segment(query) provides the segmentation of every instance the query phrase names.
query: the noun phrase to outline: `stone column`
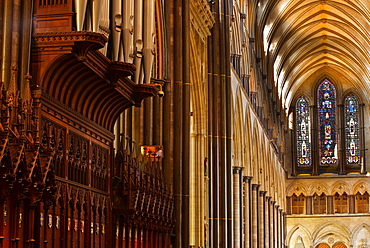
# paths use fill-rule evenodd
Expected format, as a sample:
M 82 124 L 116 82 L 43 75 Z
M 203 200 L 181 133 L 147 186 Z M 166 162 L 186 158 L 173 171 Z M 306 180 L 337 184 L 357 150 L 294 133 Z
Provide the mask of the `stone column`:
M 271 229 L 270 222 L 271 224 L 270 213 L 270 207 L 271 197 L 269 196 L 265 198 L 265 233 L 265 246 L 266 248 L 270 248 L 270 235 Z
M 261 248 L 265 248 L 265 231 L 266 221 L 265 217 L 266 199 L 265 201 L 267 191 L 260 191 L 259 194 L 260 199 L 259 200 L 259 222 L 258 220 L 259 226 L 259 236 L 260 238 L 259 243 L 259 247 Z
M 292 198 L 291 196 L 287 196 L 286 198 L 287 200 L 287 204 L 286 204 L 287 206 L 286 211 L 290 214 L 292 214 Z
M 327 213 L 329 214 L 333 214 L 334 212 L 334 197 L 332 196 L 327 196 Z
M 348 196 L 349 212 L 350 214 L 355 213 L 355 195 L 350 195 Z
M 297 151 L 296 153 L 297 148 L 295 147 L 297 147 L 296 143 L 297 145 L 296 139 L 297 141 L 296 133 L 295 131 L 296 127 L 294 127 L 294 130 L 291 130 L 291 152 L 292 170 L 292 176 L 296 176 L 297 174 Z
M 338 153 L 339 173 L 340 175 L 344 175 L 345 173 L 346 155 L 345 154 L 346 149 L 345 148 L 345 122 L 343 118 L 344 116 L 344 106 L 343 104 L 339 104 L 337 105 L 338 109 L 338 115 L 337 113 L 338 119 L 338 138 L 338 146 L 337 146 L 339 149 Z
M 252 184 L 252 229 L 252 233 L 251 231 L 252 237 L 252 247 L 255 248 L 259 247 L 259 231 L 258 227 L 259 219 L 259 206 L 258 201 L 259 189 L 260 185 L 256 184 Z
M 233 198 L 234 196 L 233 203 L 233 220 L 234 218 L 233 227 L 234 230 L 233 235 L 233 244 L 235 248 L 240 248 L 242 243 L 241 236 L 242 230 L 243 232 L 242 224 L 241 219 L 242 221 L 242 215 L 241 208 L 243 203 L 240 192 L 241 192 L 241 175 L 244 168 L 242 167 L 234 167 L 233 170 Z
M 274 216 L 275 216 L 274 211 L 275 201 L 270 201 L 269 208 L 269 213 L 270 227 L 269 242 L 270 248 L 274 248 L 274 243 L 275 245 L 274 238 L 275 229 Z
M 361 174 L 366 174 L 367 170 L 366 165 L 366 159 L 365 152 L 366 150 L 365 141 L 364 118 L 364 109 L 365 105 L 363 104 L 359 104 L 360 109 L 359 114 L 359 122 L 360 129 L 359 136 L 361 140 L 360 144 L 361 152 Z
M 278 219 L 279 221 L 278 210 L 279 206 L 275 204 L 274 207 L 274 247 L 277 248 L 279 247 L 279 238 L 278 234 L 279 230 L 279 223 Z
M 312 196 L 307 196 L 306 199 L 306 214 L 312 214 Z
M 252 192 L 252 188 L 251 181 L 252 177 L 246 176 L 244 176 L 243 180 L 244 180 L 243 184 L 244 190 L 244 248 L 250 248 L 252 243 L 252 237 L 251 233 L 252 227 L 251 229 L 252 211 L 252 198 L 251 196 Z
M 312 175 L 318 175 L 318 166 L 319 168 L 318 159 L 319 156 L 318 151 L 318 139 L 319 135 L 317 118 L 312 118 L 311 133 L 312 140 L 311 144 L 312 164 Z M 311 117 L 316 116 L 317 114 L 317 107 L 316 105 L 312 105 L 311 107 L 310 105 L 310 113 Z
M 283 214 L 282 209 L 277 210 L 279 211 L 279 248 L 283 248 L 284 241 L 283 238 L 283 232 L 284 228 L 283 223 Z

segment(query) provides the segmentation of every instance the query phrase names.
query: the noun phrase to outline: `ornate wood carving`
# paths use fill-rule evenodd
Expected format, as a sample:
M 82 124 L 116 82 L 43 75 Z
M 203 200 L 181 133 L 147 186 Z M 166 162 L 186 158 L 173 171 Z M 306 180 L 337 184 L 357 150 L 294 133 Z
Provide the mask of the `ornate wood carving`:
M 116 215 L 125 214 L 129 225 L 133 225 L 139 228 L 144 227 L 150 230 L 153 230 L 170 233 L 174 226 L 173 212 L 174 204 L 173 194 L 167 187 L 163 180 L 161 173 L 161 167 L 160 162 L 146 158 L 139 159 L 134 157 L 128 150 L 121 149 L 118 153 L 116 161 L 116 168 L 121 168 L 121 176 L 116 178 L 121 181 L 115 193 L 114 208 L 117 210 Z

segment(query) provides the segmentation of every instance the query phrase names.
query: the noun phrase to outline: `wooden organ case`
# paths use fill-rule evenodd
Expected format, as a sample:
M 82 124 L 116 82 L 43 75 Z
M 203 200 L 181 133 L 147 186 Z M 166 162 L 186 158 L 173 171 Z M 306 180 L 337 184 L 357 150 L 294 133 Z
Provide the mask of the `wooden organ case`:
M 114 136 L 113 134 L 114 122 L 121 112 L 132 105 L 139 106 L 144 98 L 157 95 L 158 89 L 155 85 L 133 83 L 128 77 L 134 74 L 135 66 L 124 62 L 111 61 L 98 50 L 108 41 L 105 35 L 88 31 L 73 31 L 73 15 L 72 0 L 57 0 L 53 1 L 36 1 L 34 8 L 32 53 L 31 58 L 31 71 L 32 77 L 28 76 L 24 94 L 20 95 L 14 76 L 7 91 L 1 85 L 0 112 L 0 157 L 1 161 L 0 198 L 0 219 L 4 221 L 0 228 L 0 247 L 100 247 L 167 247 L 173 226 L 173 198 L 171 192 L 165 187 L 156 161 L 139 162 L 128 150 L 122 148 L 115 154 L 113 147 Z

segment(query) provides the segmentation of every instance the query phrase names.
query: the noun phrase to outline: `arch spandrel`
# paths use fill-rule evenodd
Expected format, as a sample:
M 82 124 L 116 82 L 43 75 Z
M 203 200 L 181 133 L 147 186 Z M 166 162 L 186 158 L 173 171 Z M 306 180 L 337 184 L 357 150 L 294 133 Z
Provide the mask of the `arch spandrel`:
M 287 196 L 292 196 L 294 194 L 298 196 L 302 194 L 305 196 L 308 196 L 308 190 L 306 186 L 302 183 L 298 181 L 295 181 L 288 185 L 286 191 Z
M 331 195 L 335 195 L 337 192 L 339 195 L 343 195 L 345 192 L 348 196 L 349 195 L 351 191 L 350 192 L 350 187 L 344 180 L 340 180 L 340 181 L 335 182 L 333 186 L 331 188 Z
M 316 193 L 318 195 L 320 195 L 324 193 L 326 195 L 330 195 L 331 191 L 330 193 L 328 186 L 325 183 L 317 182 L 315 183 L 314 183 L 309 186 L 308 193 L 310 195 L 314 195 Z
M 358 193 L 360 193 L 362 195 L 367 192 L 370 193 L 370 187 L 368 182 L 364 180 L 361 180 L 359 181 L 353 185 L 353 189 L 352 194 L 355 195 Z

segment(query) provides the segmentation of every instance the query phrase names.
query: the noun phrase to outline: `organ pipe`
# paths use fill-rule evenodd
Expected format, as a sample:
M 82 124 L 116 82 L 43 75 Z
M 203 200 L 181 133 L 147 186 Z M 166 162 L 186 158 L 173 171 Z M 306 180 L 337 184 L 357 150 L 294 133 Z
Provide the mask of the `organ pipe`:
M 152 64 L 153 60 L 153 54 L 154 44 L 153 40 L 154 30 L 154 11 L 155 1 L 153 0 L 145 0 L 144 3 L 144 9 L 145 17 L 146 17 L 144 21 L 144 36 L 143 61 L 144 79 L 144 83 L 150 83 L 151 71 Z
M 77 31 L 81 31 L 82 30 L 85 17 L 87 5 L 87 1 L 89 0 L 75 0 L 76 17 Z

